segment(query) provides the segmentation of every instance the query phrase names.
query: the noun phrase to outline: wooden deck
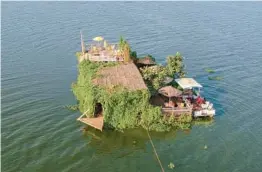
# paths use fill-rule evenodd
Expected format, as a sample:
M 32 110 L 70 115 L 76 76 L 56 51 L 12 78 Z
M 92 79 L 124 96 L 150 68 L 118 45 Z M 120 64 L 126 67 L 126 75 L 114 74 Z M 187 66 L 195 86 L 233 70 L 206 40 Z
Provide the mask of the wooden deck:
M 192 115 L 192 108 L 188 107 L 184 107 L 186 108 L 162 108 L 162 112 L 165 114 L 172 115 L 170 114 L 177 115 L 183 115 L 185 114 Z
M 77 120 L 82 122 L 99 130 L 102 131 L 104 122 L 103 116 L 96 117 L 94 118 L 90 118 L 84 117 L 82 116 L 84 115 L 80 116 Z

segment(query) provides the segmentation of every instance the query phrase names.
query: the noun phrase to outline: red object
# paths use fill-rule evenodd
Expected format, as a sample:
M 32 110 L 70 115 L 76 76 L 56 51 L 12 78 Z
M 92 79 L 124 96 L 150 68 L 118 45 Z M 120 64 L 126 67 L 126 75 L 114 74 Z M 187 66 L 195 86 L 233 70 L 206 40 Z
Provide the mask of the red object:
M 205 101 L 199 96 L 196 101 L 198 104 L 201 104 Z

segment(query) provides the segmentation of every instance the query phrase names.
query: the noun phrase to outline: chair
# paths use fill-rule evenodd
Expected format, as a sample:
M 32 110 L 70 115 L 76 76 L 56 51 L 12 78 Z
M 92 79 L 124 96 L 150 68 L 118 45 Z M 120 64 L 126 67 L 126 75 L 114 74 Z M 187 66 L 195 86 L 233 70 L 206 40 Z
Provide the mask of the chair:
M 210 110 L 213 108 L 213 104 L 211 102 L 208 107 L 209 111 Z

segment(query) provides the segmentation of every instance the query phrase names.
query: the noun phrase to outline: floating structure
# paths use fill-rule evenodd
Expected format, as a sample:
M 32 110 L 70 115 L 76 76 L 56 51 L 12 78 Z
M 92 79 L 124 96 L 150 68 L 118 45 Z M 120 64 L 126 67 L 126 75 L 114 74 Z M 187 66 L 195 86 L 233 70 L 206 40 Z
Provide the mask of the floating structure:
M 145 90 L 149 92 L 148 86 L 141 73 L 140 68 L 148 67 L 154 71 L 162 68 L 155 63 L 150 56 L 132 61 L 126 62 L 126 57 L 125 53 L 119 44 L 110 44 L 100 36 L 93 38 L 93 43 L 86 47 L 81 32 L 81 45 L 82 51 L 80 55 L 78 56 L 79 64 L 86 60 L 91 63 L 106 62 L 102 64 L 107 64 L 107 62 L 114 62 L 118 63 L 117 65 L 101 67 L 99 69 L 96 73 L 96 77 L 91 77 L 91 82 L 93 86 L 97 86 L 110 92 L 110 88 L 113 88 L 119 86 L 124 88 L 131 92 L 141 91 Z M 205 100 L 200 94 L 200 90 L 202 89 L 202 85 L 192 78 L 180 78 L 174 79 L 167 75 L 163 80 L 164 86 L 158 89 L 156 94 L 151 96 L 148 102 L 153 106 L 161 108 L 162 116 L 180 118 L 181 116 L 198 117 L 213 117 L 215 114 L 215 109 L 213 108 L 213 104 Z M 99 98 L 94 98 L 94 102 L 90 103 L 95 105 L 94 109 L 91 116 L 84 113 L 77 120 L 102 131 L 105 120 L 114 120 L 114 125 L 118 126 L 117 120 L 113 117 L 103 116 L 103 106 L 101 103 L 97 102 Z M 130 108 L 131 107 L 135 109 L 135 103 L 143 100 L 132 100 L 132 104 L 126 104 L 125 106 Z M 171 85 L 175 82 L 180 86 L 176 88 Z M 141 118 L 141 112 L 138 110 L 137 119 Z M 146 94 L 139 97 L 143 99 L 142 97 L 146 97 Z M 99 99 L 104 103 L 105 100 Z M 125 100 L 121 104 L 126 103 Z M 125 113 L 124 108 L 122 113 Z

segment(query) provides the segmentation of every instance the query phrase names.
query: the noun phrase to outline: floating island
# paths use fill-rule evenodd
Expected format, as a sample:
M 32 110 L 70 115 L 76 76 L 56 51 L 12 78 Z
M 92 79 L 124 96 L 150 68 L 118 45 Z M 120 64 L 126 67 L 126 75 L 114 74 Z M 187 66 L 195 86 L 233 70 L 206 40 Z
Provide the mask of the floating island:
M 167 56 L 167 64 L 164 66 L 157 64 L 154 58 L 150 55 L 140 58 L 137 57 L 137 53 L 131 50 L 129 43 L 121 37 L 118 43 L 109 43 L 101 36 L 93 38 L 93 42 L 87 45 L 84 42 L 82 34 L 81 35 L 81 42 L 82 52 L 77 52 L 79 74 L 76 82 L 72 83 L 72 90 L 78 102 L 78 109 L 82 114 L 77 120 L 102 131 L 104 129 L 111 129 L 122 130 L 132 128 L 142 127 L 148 130 L 163 131 L 168 131 L 172 128 L 188 129 L 191 125 L 192 119 L 200 117 L 206 117 L 213 118 L 215 111 L 212 104 L 200 95 L 200 90 L 202 86 L 192 78 L 185 77 L 186 73 L 184 67 L 183 58 L 179 52 L 174 55 Z

